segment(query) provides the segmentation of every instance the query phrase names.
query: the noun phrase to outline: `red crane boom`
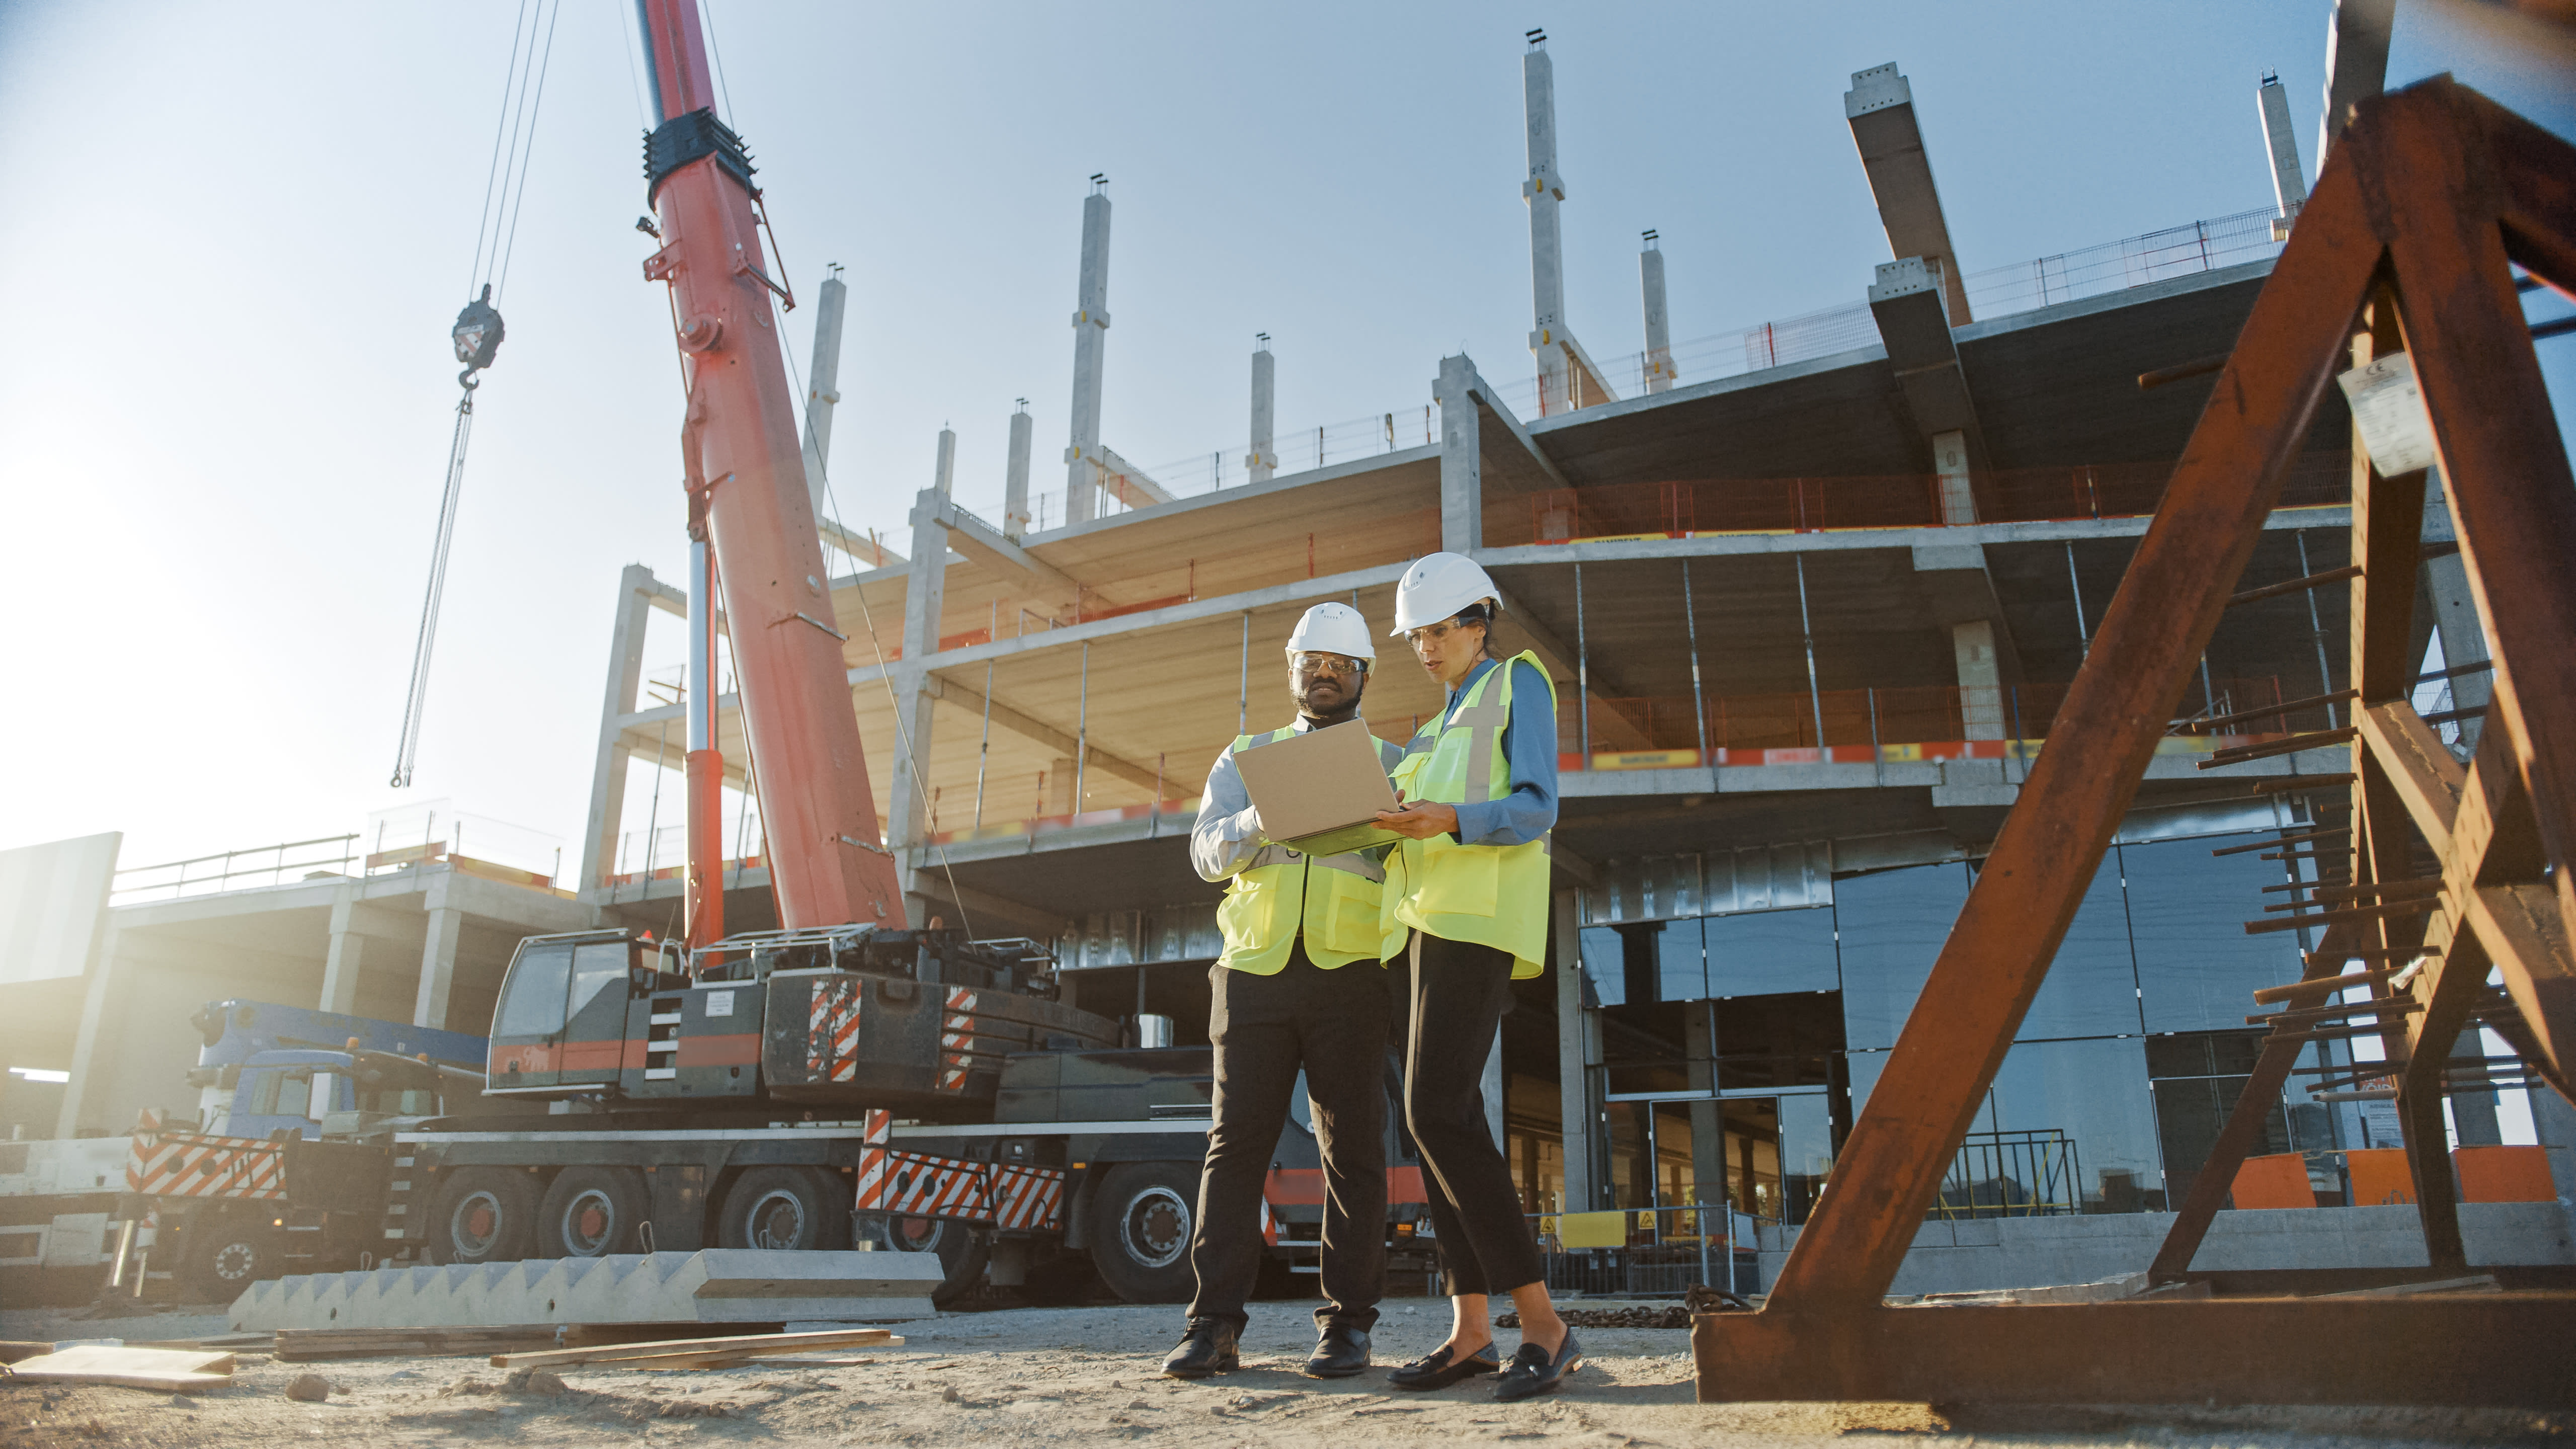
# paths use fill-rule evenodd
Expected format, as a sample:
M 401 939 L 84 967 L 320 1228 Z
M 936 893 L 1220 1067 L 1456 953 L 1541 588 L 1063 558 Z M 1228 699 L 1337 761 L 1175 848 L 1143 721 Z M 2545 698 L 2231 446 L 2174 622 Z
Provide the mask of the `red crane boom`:
M 646 169 L 662 247 L 643 266 L 647 280 L 667 280 L 688 395 L 681 437 L 691 534 L 713 554 L 713 582 L 724 609 L 781 924 L 792 929 L 858 923 L 901 929 L 906 923 L 893 857 L 882 845 L 807 485 L 770 292 L 786 293 L 770 277 L 759 235 L 751 165 L 738 137 L 719 121 L 697 6 L 690 0 L 639 0 L 648 64 L 661 124 L 646 140 Z M 692 680 L 692 737 L 689 757 L 688 943 L 694 948 L 722 936 L 721 837 L 717 809 L 722 763 L 712 741 L 712 682 Z M 712 629 L 707 570 L 700 568 L 692 603 L 692 629 Z

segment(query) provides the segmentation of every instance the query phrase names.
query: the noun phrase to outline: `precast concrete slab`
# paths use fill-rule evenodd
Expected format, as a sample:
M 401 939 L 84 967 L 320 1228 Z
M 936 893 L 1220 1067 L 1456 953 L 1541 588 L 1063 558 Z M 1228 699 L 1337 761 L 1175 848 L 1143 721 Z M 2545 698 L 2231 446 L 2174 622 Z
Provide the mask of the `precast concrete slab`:
M 236 1332 L 288 1329 L 487 1327 L 546 1324 L 832 1321 L 895 1322 L 936 1316 L 928 1296 L 944 1276 L 936 1256 L 895 1252 L 828 1252 L 751 1249 L 710 1250 L 466 1265 L 389 1267 L 366 1271 L 298 1275 L 253 1284 L 233 1303 L 229 1317 Z

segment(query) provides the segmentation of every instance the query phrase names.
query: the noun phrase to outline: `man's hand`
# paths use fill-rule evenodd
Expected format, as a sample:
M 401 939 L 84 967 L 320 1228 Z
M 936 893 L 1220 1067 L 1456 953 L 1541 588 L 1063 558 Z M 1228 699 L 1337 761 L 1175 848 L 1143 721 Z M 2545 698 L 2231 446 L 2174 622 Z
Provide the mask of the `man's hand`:
M 1434 802 L 1405 802 L 1399 794 L 1399 809 L 1377 812 L 1374 821 L 1383 828 L 1413 839 L 1424 840 L 1456 832 L 1458 822 L 1454 807 Z

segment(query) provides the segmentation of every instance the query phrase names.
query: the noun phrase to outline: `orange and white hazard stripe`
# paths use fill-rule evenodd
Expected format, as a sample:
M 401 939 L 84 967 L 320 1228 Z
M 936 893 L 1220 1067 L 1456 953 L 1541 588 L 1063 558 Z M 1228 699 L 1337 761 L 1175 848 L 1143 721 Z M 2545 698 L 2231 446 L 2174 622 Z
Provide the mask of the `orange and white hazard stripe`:
M 126 1172 L 127 1191 L 149 1196 L 276 1199 L 285 1197 L 283 1146 L 269 1141 L 160 1130 L 156 1116 L 147 1115 L 133 1136 Z
M 815 981 L 809 1016 L 808 1080 L 846 1082 L 856 1079 L 857 1050 L 865 986 L 861 980 L 824 977 Z
M 963 1091 L 969 1071 L 974 1041 L 974 1011 L 978 993 L 963 987 L 949 987 L 941 1040 L 943 1055 L 939 1089 L 945 1091 Z

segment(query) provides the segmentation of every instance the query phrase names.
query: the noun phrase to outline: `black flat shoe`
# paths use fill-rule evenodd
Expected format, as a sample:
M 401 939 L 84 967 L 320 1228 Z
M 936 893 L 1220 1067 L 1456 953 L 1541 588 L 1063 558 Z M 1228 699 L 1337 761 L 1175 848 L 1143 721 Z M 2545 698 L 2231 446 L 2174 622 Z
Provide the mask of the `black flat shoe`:
M 1332 1325 L 1322 1330 L 1317 1345 L 1303 1367 L 1302 1373 L 1309 1378 L 1326 1379 L 1356 1376 L 1370 1366 L 1370 1337 L 1365 1331 Z
M 1183 1379 L 1196 1379 L 1237 1370 L 1240 1366 L 1237 1331 L 1231 1323 L 1211 1318 L 1190 1319 L 1183 1339 L 1162 1364 L 1164 1376 Z
M 1512 1402 L 1554 1389 L 1581 1364 L 1581 1350 L 1570 1325 L 1562 1342 L 1554 1354 L 1533 1343 L 1524 1342 L 1516 1352 L 1509 1368 L 1495 1388 L 1493 1398 L 1499 1402 Z
M 1445 1345 L 1432 1353 L 1390 1371 L 1390 1382 L 1400 1388 L 1424 1391 L 1442 1389 L 1474 1377 L 1498 1371 L 1501 1366 L 1498 1347 L 1490 1342 L 1478 1350 L 1462 1359 L 1453 1362 L 1451 1346 Z

